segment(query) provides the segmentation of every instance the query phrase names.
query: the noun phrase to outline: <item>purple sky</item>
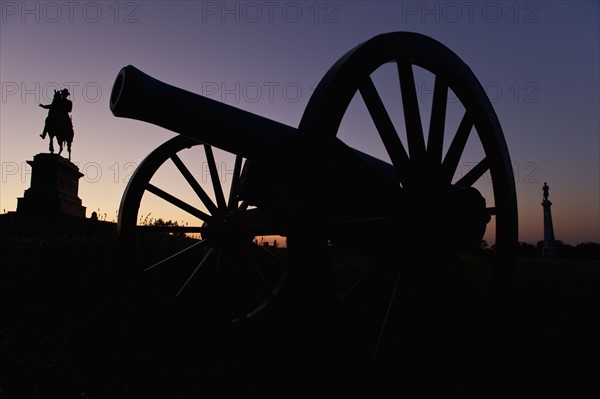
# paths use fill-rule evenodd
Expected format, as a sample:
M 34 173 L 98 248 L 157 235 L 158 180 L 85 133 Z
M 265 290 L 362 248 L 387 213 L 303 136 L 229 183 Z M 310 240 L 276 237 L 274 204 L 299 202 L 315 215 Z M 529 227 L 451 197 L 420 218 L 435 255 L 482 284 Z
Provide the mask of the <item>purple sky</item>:
M 72 114 L 75 131 L 72 159 L 85 175 L 80 181 L 79 195 L 89 215 L 95 211 L 114 221 L 127 177 L 145 156 L 175 133 L 141 122 L 113 117 L 108 106 L 111 87 L 120 68 L 130 63 L 161 80 L 297 128 L 314 87 L 334 62 L 349 49 L 377 34 L 392 31 L 412 31 L 426 34 L 448 46 L 469 65 L 488 93 L 503 128 L 515 173 L 519 210 L 520 240 L 534 243 L 543 238 L 542 215 L 542 184 L 549 182 L 556 238 L 572 244 L 587 241 L 600 242 L 600 126 L 599 3 L 595 1 L 492 2 L 348 1 L 247 2 L 195 1 L 2 2 L 0 24 L 0 78 L 2 87 L 0 109 L 1 212 L 16 210 L 17 200 L 29 186 L 30 178 L 26 161 L 47 150 L 48 142 L 39 138 L 46 113 L 37 104 L 50 102 L 53 89 L 69 87 L 74 105 Z M 354 147 L 371 148 L 371 143 L 352 130 L 361 124 L 349 122 L 343 137 Z M 430 82 L 418 80 L 420 99 L 426 100 Z M 178 219 L 178 214 L 162 214 L 149 203 L 147 211 L 158 217 Z

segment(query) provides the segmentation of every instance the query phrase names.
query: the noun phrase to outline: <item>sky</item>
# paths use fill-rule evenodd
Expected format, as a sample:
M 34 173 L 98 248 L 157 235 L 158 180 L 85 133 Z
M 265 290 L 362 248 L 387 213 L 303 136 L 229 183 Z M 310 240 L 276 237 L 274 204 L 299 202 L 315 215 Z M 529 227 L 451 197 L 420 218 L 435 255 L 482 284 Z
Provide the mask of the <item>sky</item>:
M 31 173 L 28 163 L 35 154 L 48 151 L 48 141 L 39 138 L 47 111 L 37 106 L 51 102 L 53 90 L 68 87 L 73 103 L 72 119 L 75 131 L 72 160 L 84 175 L 79 182 L 79 194 L 89 217 L 94 210 L 105 220 L 115 220 L 127 181 L 145 156 L 176 134 L 158 126 L 113 116 L 108 106 L 111 89 L 118 71 L 129 63 L 159 80 L 297 128 L 312 92 L 327 70 L 348 50 L 377 34 L 394 31 L 414 31 L 431 37 L 454 51 L 471 69 L 488 94 L 503 129 L 515 177 L 519 216 L 519 240 L 532 243 L 543 239 L 542 185 L 548 182 L 556 239 L 571 244 L 600 240 L 600 2 L 594 1 L 265 1 L 248 2 L 234 1 L 2 1 L 0 27 L 0 158 L 1 168 L 0 212 L 13 212 L 30 183 Z M 368 124 L 357 117 L 344 122 L 337 135 L 351 146 L 385 159 L 377 145 L 359 131 Z M 140 213 L 188 223 L 181 214 L 172 213 L 149 199 Z M 418 101 L 426 103 L 434 84 L 416 73 Z M 225 154 L 217 159 L 225 182 L 234 164 Z M 463 173 L 479 158 L 466 154 L 457 173 Z M 166 171 L 165 184 L 177 185 L 176 179 Z

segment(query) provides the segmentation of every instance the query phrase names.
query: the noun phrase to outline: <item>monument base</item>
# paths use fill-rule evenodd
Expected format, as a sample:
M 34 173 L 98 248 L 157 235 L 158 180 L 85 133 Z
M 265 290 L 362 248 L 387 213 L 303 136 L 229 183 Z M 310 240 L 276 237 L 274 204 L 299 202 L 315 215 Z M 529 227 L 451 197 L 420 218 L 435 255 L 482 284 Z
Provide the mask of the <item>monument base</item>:
M 33 161 L 26 161 L 32 168 L 30 189 L 26 189 L 23 197 L 17 199 L 17 213 L 22 215 L 43 216 L 56 216 L 65 214 L 85 218 L 86 210 L 78 196 L 78 181 L 83 175 L 74 163 L 56 154 L 42 153 L 34 156 Z

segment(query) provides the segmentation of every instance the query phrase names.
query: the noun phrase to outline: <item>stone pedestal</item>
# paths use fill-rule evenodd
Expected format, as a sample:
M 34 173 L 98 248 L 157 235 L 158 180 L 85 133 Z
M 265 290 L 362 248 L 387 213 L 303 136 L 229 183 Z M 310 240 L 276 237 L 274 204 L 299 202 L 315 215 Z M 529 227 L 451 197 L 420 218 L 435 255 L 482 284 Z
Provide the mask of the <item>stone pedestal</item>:
M 78 182 L 83 175 L 76 166 L 68 160 L 56 154 L 41 153 L 34 156 L 33 161 L 26 161 L 32 168 L 30 189 L 25 190 L 24 197 L 17 199 L 17 214 L 40 216 L 56 216 L 66 214 L 85 218 L 86 209 L 78 195 Z

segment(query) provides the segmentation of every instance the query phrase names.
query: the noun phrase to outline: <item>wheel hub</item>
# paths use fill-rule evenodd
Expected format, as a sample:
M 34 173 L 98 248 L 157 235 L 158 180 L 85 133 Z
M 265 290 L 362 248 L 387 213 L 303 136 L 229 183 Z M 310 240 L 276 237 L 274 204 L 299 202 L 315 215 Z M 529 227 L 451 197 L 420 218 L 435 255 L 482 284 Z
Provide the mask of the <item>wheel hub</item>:
M 487 224 L 491 219 L 490 214 L 486 207 L 485 199 L 478 190 L 472 187 L 461 187 L 450 184 L 446 189 L 437 189 L 434 195 L 430 192 L 425 194 L 421 193 L 411 193 L 409 201 L 409 233 L 416 245 L 429 245 L 433 236 L 440 241 L 442 246 L 459 250 L 473 249 L 479 247 L 483 238 Z
M 214 216 L 212 220 L 203 224 L 203 230 L 201 234 L 202 239 L 209 239 L 215 247 L 222 248 L 237 248 L 251 243 L 253 236 L 250 232 L 247 222 L 242 212 L 237 210 L 233 211 L 228 211 L 220 215 Z

